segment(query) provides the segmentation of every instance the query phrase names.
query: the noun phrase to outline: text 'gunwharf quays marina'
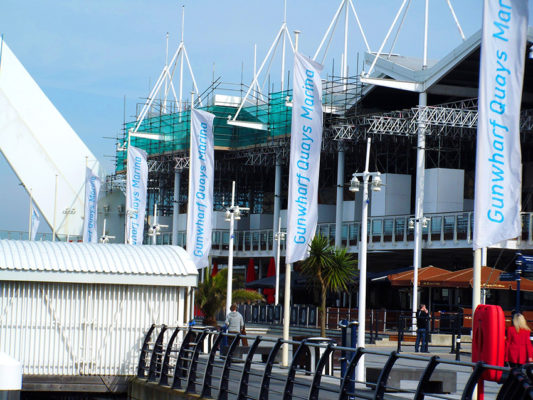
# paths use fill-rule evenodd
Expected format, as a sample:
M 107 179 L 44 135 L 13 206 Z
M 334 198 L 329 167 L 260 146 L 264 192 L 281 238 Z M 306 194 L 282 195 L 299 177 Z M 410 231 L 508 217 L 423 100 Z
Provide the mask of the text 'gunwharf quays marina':
M 519 236 L 521 228 L 521 222 L 519 217 L 521 198 L 521 153 L 519 135 L 519 118 L 525 55 L 527 27 L 527 2 L 518 0 L 485 1 L 483 21 L 480 74 L 479 114 L 477 144 L 475 215 L 474 238 L 474 248 L 486 247 L 506 239 Z
M 191 114 L 190 176 L 189 199 L 194 199 L 188 203 L 188 215 L 193 216 L 187 220 L 187 251 L 191 256 L 197 268 L 204 268 L 208 263 L 208 255 L 211 247 L 213 202 L 214 174 L 214 144 L 213 125 L 214 115 L 204 111 L 192 109 Z
M 304 259 L 307 251 L 307 246 L 316 230 L 318 206 L 318 179 L 319 175 L 323 117 L 322 106 L 322 85 L 320 75 L 323 66 L 296 52 L 294 68 L 294 80 L 290 160 L 287 235 L 288 239 L 286 256 L 289 263 Z
M 127 221 L 128 243 L 133 244 L 142 244 L 144 229 L 144 223 L 146 204 L 146 197 L 148 176 L 147 155 L 145 151 L 130 145 L 128 151 L 128 160 L 127 169 L 128 181 L 126 198 L 127 202 L 126 206 L 127 210 Z
M 206 202 L 207 180 L 208 178 L 206 173 L 207 169 L 205 164 L 206 160 L 207 140 L 207 133 L 208 125 L 204 122 L 201 123 L 201 128 L 198 135 L 198 148 L 197 152 L 198 158 L 202 163 L 200 166 L 200 175 L 196 187 L 197 189 L 195 193 L 194 200 L 197 203 L 196 222 L 195 221 L 197 235 L 196 236 L 196 241 L 193 254 L 198 257 L 203 257 L 205 250 L 205 212 L 208 206 Z

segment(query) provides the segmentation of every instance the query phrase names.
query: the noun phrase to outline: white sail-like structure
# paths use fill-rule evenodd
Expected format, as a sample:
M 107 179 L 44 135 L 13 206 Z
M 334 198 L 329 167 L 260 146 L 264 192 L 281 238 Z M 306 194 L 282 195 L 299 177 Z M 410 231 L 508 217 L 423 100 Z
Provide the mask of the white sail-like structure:
M 57 235 L 80 235 L 83 227 L 85 172 L 86 165 L 97 174 L 102 175 L 101 167 L 96 158 L 50 101 L 4 41 L 0 38 L 0 149 L 15 173 L 28 191 L 30 191 L 35 203 L 48 223 Z

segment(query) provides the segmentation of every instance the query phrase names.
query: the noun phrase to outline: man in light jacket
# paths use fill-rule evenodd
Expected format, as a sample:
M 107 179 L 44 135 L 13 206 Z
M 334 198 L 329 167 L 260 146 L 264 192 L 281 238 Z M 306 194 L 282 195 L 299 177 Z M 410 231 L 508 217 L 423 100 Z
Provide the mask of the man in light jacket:
M 227 326 L 229 333 L 240 333 L 244 327 L 244 321 L 243 316 L 237 311 L 237 306 L 233 303 L 230 308 L 230 312 L 227 316 L 225 322 Z

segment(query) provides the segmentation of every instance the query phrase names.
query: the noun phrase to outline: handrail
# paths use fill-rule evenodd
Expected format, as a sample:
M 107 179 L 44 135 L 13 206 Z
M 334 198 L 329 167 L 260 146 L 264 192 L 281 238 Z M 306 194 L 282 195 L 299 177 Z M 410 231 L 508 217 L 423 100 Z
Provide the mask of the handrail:
M 499 385 L 497 399 L 504 400 L 520 398 L 533 400 L 533 364 L 524 366 L 521 370 L 488 365 L 481 362 L 476 363 L 442 359 L 438 356 L 428 357 L 401 353 L 394 351 L 390 353 L 364 348 L 352 348 L 340 346 L 329 340 L 322 342 L 307 340 L 298 341 L 259 336 L 255 337 L 219 332 L 212 328 L 188 328 L 183 340 L 175 366 L 174 379 L 169 389 L 214 399 L 225 400 L 231 395 L 239 400 L 252 399 L 265 400 L 276 395 L 285 400 L 295 398 L 319 400 L 321 391 L 334 392 L 340 400 L 347 400 L 351 398 L 364 398 L 383 399 L 387 390 L 404 391 L 413 395 L 412 399 L 421 400 L 428 394 L 432 375 L 440 365 L 451 367 L 439 369 L 445 371 L 457 371 L 457 367 L 463 367 L 460 372 L 470 374 L 464 387 L 447 397 L 439 394 L 438 398 L 447 399 L 456 398 L 459 393 L 462 399 L 472 399 L 473 390 L 486 369 L 504 371 L 505 379 Z M 139 373 L 137 379 L 141 381 L 153 381 L 153 377 L 163 376 L 170 352 L 180 328 L 174 330 L 171 336 L 164 334 L 168 327 L 154 325 L 148 331 L 143 343 L 138 371 L 145 371 L 145 363 L 148 356 L 153 360 L 158 360 L 165 354 L 162 362 L 151 362 L 150 374 Z M 416 391 L 387 386 L 388 379 L 399 359 L 426 363 L 418 379 Z M 376 382 L 361 382 L 367 389 L 355 388 L 353 373 L 363 355 L 371 355 L 387 358 Z M 294 354 L 288 371 L 277 369 L 273 372 L 276 356 L 283 344 L 298 346 Z M 307 372 L 313 376 L 305 379 L 306 374 L 296 374 L 300 367 L 298 358 L 307 348 L 322 355 L 316 359 L 316 365 L 307 366 Z M 337 377 L 339 370 L 326 370 L 326 364 L 334 360 L 333 355 L 353 354 L 343 373 Z M 267 365 L 258 366 L 258 361 L 254 361 L 254 356 L 268 353 Z M 229 338 L 231 343 L 223 355 L 221 345 L 222 338 Z M 202 350 L 204 342 L 214 338 L 214 345 L 206 352 Z M 196 377 L 203 374 L 202 390 L 196 391 Z M 239 346 L 242 338 L 254 340 L 250 347 Z M 284 387 L 282 392 L 271 384 L 273 379 Z M 246 351 L 245 362 L 234 363 Z M 158 385 L 168 387 L 168 382 L 160 378 Z M 254 384 L 258 394 L 254 396 L 249 390 Z M 156 336 L 156 344 L 152 347 L 147 345 Z M 305 398 L 301 395 L 302 385 L 307 390 Z M 188 383 L 182 390 L 181 379 Z M 218 382 L 218 386 L 212 386 L 213 378 Z M 296 383 L 301 393 L 296 395 Z M 185 355 L 188 351 L 192 354 L 188 359 Z M 217 352 L 223 359 L 217 359 Z M 237 381 L 235 374 L 241 376 Z
M 432 248 L 449 247 L 459 248 L 471 247 L 473 228 L 473 211 L 458 211 L 456 212 L 428 213 L 424 215 L 429 218 L 429 225 L 422 230 L 423 246 Z M 410 247 L 414 242 L 414 232 L 408 228 L 410 220 L 415 217 L 411 213 L 402 215 L 372 216 L 368 219 L 369 236 L 368 234 L 369 252 L 374 248 L 389 248 L 401 245 Z M 275 246 L 275 241 L 272 229 L 257 229 L 253 230 L 235 230 L 234 251 L 268 253 L 273 253 Z M 343 221 L 341 229 L 342 235 L 341 241 L 343 246 L 353 249 L 358 247 L 361 227 L 360 221 Z M 533 212 L 521 212 L 522 234 L 518 238 L 518 243 L 521 247 L 533 248 Z M 226 251 L 229 244 L 229 229 L 213 229 L 212 251 Z M 336 231 L 334 222 L 317 224 L 316 232 L 321 234 L 334 243 Z M 178 231 L 178 244 L 184 247 L 186 236 L 185 231 Z M 171 243 L 170 238 L 164 239 L 165 235 L 170 236 L 169 232 L 162 232 L 161 243 Z M 281 251 L 285 252 L 285 245 L 283 241 Z

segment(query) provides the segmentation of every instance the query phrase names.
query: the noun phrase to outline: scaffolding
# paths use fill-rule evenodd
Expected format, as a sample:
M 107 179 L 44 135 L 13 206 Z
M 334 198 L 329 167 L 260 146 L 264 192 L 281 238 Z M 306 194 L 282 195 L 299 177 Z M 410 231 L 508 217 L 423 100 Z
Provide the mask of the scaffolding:
M 426 168 L 452 168 L 465 170 L 466 178 L 472 177 L 475 166 L 475 138 L 478 118 L 477 99 L 456 97 L 451 101 L 421 107 L 414 104 L 404 109 L 385 111 L 365 104 L 365 99 L 372 91 L 372 87 L 361 82 L 359 75 L 346 78 L 331 74 L 327 76 L 323 85 L 324 128 L 319 186 L 320 194 L 319 202 L 323 204 L 335 204 L 337 151 L 348 151 L 350 156 L 346 158 L 345 171 L 362 171 L 366 138 L 372 136 L 374 168 L 385 173 L 415 174 L 418 124 L 422 121 L 426 124 Z M 292 106 L 292 89 L 265 94 L 244 84 L 228 84 L 216 79 L 207 90 L 196 98 L 195 107 L 215 114 L 214 131 L 215 153 L 215 209 L 221 210 L 229 198 L 232 179 L 238 181 L 238 204 L 250 208 L 253 214 L 272 213 L 274 200 L 274 164 L 280 164 L 286 169 L 289 161 Z M 125 124 L 120 143 L 126 142 L 128 132 L 137 126 L 137 132 L 162 135 L 165 141 L 155 141 L 131 136 L 131 144 L 147 151 L 149 170 L 149 210 L 156 202 L 161 215 L 171 215 L 173 211 L 174 172 L 188 169 L 190 122 L 190 102 L 175 103 L 160 99 L 150 99 L 151 106 L 139 124 L 139 119 L 146 103 L 138 106 L 136 119 Z M 117 151 L 116 171 L 114 177 L 107 180 L 115 187 L 124 188 L 124 152 Z M 521 116 L 522 139 L 530 141 L 525 133 L 533 130 L 533 110 L 523 109 Z M 182 174 L 179 203 L 181 212 L 186 212 L 188 174 Z M 281 205 L 285 207 L 288 182 L 286 172 L 282 178 Z M 238 123 L 233 122 L 238 111 Z M 531 158 L 526 151 L 525 161 Z

